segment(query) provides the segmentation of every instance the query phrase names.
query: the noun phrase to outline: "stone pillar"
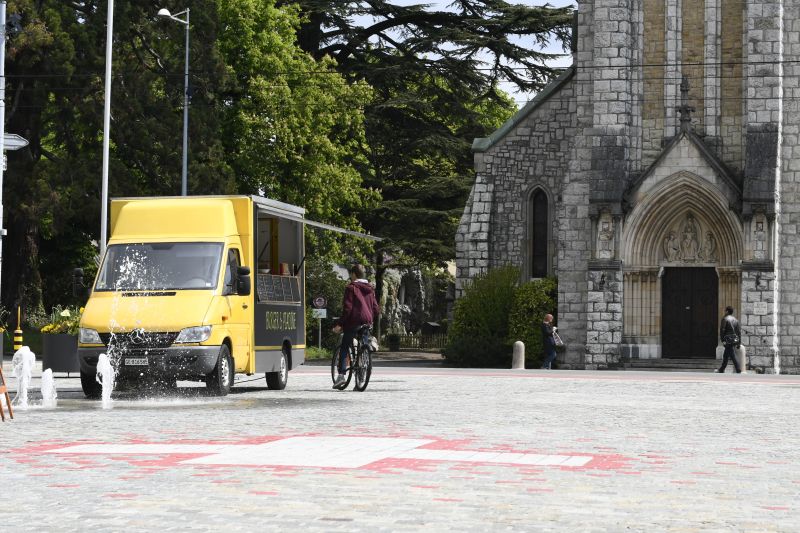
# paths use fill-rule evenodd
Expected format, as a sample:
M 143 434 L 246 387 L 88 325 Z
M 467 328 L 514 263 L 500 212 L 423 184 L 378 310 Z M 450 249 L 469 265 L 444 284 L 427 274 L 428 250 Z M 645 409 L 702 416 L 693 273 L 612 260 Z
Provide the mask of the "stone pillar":
M 704 54 L 705 69 L 704 76 L 704 99 L 705 103 L 704 124 L 705 142 L 715 147 L 719 155 L 720 117 L 721 113 L 720 100 L 721 58 L 721 14 L 722 0 L 705 0 L 705 31 Z
M 575 82 L 576 114 L 576 135 L 569 154 L 569 168 L 563 179 L 559 202 L 556 208 L 556 219 L 558 223 L 558 249 L 557 253 L 558 271 L 558 319 L 559 333 L 566 345 L 566 351 L 557 355 L 560 368 L 583 368 L 585 355 L 587 296 L 587 270 L 590 253 L 592 236 L 589 215 L 593 145 L 589 133 L 593 125 L 595 100 L 593 91 L 595 71 L 593 67 L 594 55 L 595 29 L 600 27 L 594 17 L 594 6 L 592 0 L 579 0 L 578 5 L 578 38 L 575 59 L 577 69 Z
M 622 340 L 623 322 L 623 283 L 621 265 L 618 261 L 592 261 L 590 265 L 588 287 L 588 303 L 586 345 L 586 356 L 585 369 L 598 369 L 613 368 L 621 365 L 620 346 Z
M 775 261 L 777 273 L 774 287 L 777 309 L 777 341 L 778 355 L 776 359 L 781 373 L 800 374 L 800 163 L 800 81 L 800 2 L 796 0 L 775 0 L 763 3 L 764 14 L 769 22 L 775 21 L 774 13 L 784 11 L 784 19 L 773 25 L 780 32 L 763 30 L 771 42 L 773 33 L 778 33 L 782 38 L 780 43 L 770 42 L 781 51 L 783 63 L 774 68 L 782 67 L 782 83 L 779 88 L 782 99 L 774 99 L 781 116 L 781 129 L 780 168 L 775 185 L 780 203 L 777 207 Z
M 472 188 L 456 234 L 456 298 L 462 297 L 464 284 L 470 279 L 479 274 L 486 272 L 490 267 L 489 247 L 490 237 L 490 224 L 494 187 L 483 163 L 484 153 L 475 153 L 477 173 L 476 180 Z
M 768 372 L 772 370 L 774 362 L 774 351 L 773 347 L 774 333 L 774 286 L 775 276 L 771 264 L 744 262 L 742 275 L 741 294 L 741 310 L 737 311 L 742 332 L 742 344 L 746 347 L 749 366 L 753 368 L 758 372 Z
M 679 87 L 683 74 L 680 67 L 682 43 L 681 39 L 682 31 L 681 0 L 665 0 L 666 8 L 666 61 L 664 91 L 664 96 L 666 117 L 664 123 L 664 138 L 668 139 L 673 137 L 678 128 L 678 120 L 676 108 L 680 104 Z
M 745 160 L 743 198 L 743 211 L 746 216 L 752 213 L 752 203 L 766 204 L 768 213 L 773 211 L 779 135 L 781 91 L 781 7 L 782 1 L 770 0 L 755 0 L 747 3 L 746 33 L 747 59 L 746 73 L 747 81 L 745 151 Z

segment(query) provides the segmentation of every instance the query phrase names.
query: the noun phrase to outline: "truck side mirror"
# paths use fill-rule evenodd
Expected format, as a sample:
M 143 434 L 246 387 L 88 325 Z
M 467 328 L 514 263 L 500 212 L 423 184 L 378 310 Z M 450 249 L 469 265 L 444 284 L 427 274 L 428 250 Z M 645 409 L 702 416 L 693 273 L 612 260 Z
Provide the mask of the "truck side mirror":
M 75 268 L 73 271 L 72 287 L 73 291 L 73 296 L 77 298 L 84 299 L 88 296 L 88 291 L 84 284 L 83 280 L 84 272 L 82 268 Z
M 246 266 L 241 266 L 237 268 L 237 295 L 242 296 L 249 296 L 251 293 L 251 285 L 250 268 Z

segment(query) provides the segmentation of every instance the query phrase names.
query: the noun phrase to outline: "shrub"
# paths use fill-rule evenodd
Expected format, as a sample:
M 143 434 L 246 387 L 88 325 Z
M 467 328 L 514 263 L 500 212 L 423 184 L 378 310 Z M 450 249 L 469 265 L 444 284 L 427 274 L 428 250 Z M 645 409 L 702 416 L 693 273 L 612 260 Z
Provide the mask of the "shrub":
M 541 324 L 545 314 L 550 313 L 555 315 L 557 306 L 557 281 L 553 278 L 545 278 L 524 283 L 517 289 L 509 316 L 509 343 L 520 341 L 525 343 L 526 367 L 538 368 L 542 364 L 543 356 L 543 345 L 541 331 Z
M 305 354 L 306 360 L 330 360 L 332 356 L 332 351 L 325 348 L 321 349 L 315 346 L 307 346 Z
M 501 267 L 476 277 L 467 284 L 463 295 L 455 304 L 453 320 L 448 329 L 448 343 L 442 354 L 452 363 L 459 366 L 480 366 L 485 367 L 508 366 L 511 358 L 511 345 L 509 341 L 509 313 L 519 281 L 519 270 L 513 267 Z

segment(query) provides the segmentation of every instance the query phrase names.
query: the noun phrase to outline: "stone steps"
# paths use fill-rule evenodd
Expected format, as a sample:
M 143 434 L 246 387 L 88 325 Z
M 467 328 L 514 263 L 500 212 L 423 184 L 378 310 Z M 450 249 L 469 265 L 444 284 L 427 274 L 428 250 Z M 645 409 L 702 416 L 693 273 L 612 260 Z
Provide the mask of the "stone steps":
M 624 365 L 626 369 L 635 370 L 662 371 L 712 371 L 719 367 L 721 361 L 714 359 L 672 359 L 661 358 L 657 359 L 635 359 L 628 362 Z

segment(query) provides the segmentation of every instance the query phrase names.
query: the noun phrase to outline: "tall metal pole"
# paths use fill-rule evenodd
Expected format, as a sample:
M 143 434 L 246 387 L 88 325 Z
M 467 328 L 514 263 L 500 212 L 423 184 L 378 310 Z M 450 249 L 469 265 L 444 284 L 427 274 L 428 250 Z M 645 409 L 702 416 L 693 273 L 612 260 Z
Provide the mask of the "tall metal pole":
M 5 148 L 4 144 L 5 130 L 5 86 L 6 82 L 5 73 L 6 33 L 6 0 L 0 0 L 0 158 L 4 158 L 0 166 L 0 281 L 2 274 L 2 244 L 6 231 L 3 227 L 3 208 L 2 199 L 3 181 L 5 158 Z
M 188 139 L 189 99 L 189 44 L 190 30 L 189 19 L 190 11 L 188 7 L 186 10 L 186 23 L 185 21 L 186 30 L 184 88 L 183 133 L 183 151 L 182 174 L 182 196 L 187 196 L 187 190 Z
M 113 37 L 113 16 L 114 0 L 108 0 L 106 53 L 105 62 L 104 122 L 103 145 L 102 179 L 101 202 L 101 224 L 100 247 L 100 257 L 103 258 L 106 249 L 107 233 L 108 186 L 109 164 L 110 122 L 111 90 L 112 57 Z

